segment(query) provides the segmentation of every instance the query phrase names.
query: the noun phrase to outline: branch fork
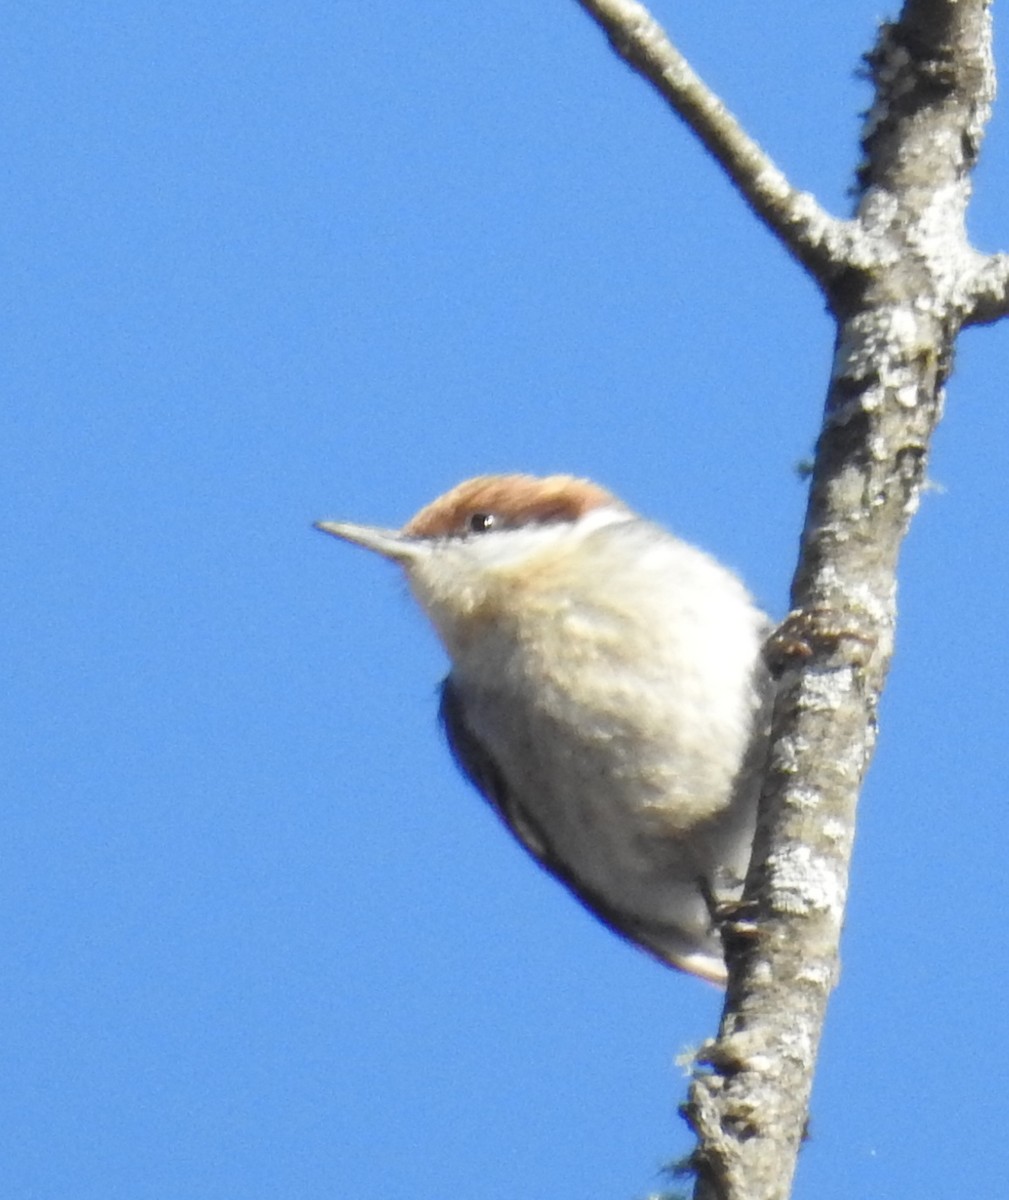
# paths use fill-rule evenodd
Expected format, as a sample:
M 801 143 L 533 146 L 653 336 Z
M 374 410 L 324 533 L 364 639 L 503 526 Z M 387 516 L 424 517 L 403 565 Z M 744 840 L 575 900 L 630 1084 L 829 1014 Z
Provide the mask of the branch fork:
M 941 416 L 956 335 L 962 327 L 1009 316 L 1009 254 L 983 255 L 968 243 L 964 222 L 972 175 L 994 94 L 990 0 L 905 0 L 897 21 L 882 25 L 865 65 L 875 96 L 863 129 L 855 215 L 849 220 L 831 216 L 813 196 L 797 189 L 695 72 L 646 8 L 635 0 L 577 0 L 607 36 L 617 54 L 652 85 L 715 159 L 751 210 L 817 283 L 837 324 L 835 350 L 788 618 L 769 652 L 780 679 L 760 815 L 743 907 L 756 918 L 756 935 L 726 937 L 729 983 L 718 1038 L 699 1054 L 685 1116 L 697 1135 L 695 1200 L 787 1200 L 806 1124 L 811 1081 L 829 994 L 835 980 L 858 793 L 876 741 L 876 714 L 893 644 L 897 563 L 900 546 L 924 483 L 929 440 Z

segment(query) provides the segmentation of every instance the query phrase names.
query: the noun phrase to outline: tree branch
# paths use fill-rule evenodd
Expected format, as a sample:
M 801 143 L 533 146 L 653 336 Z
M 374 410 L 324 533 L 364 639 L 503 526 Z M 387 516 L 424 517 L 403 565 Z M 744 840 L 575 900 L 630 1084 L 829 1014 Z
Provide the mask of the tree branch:
M 700 1053 L 685 1116 L 698 1135 L 695 1200 L 786 1200 L 807 1119 L 808 1102 L 827 1002 L 835 980 L 858 793 L 875 744 L 877 707 L 892 653 L 898 552 L 922 486 L 930 438 L 941 414 L 955 339 L 964 322 L 993 320 L 1009 311 L 1009 257 L 982 258 L 967 242 L 964 223 L 972 175 L 994 92 L 989 0 L 906 0 L 897 22 L 883 25 L 867 62 L 876 93 L 863 130 L 857 218 L 849 223 L 830 217 L 813 198 L 796 191 L 691 69 L 644 7 L 635 0 L 577 0 L 605 30 L 617 53 L 653 85 L 702 141 L 755 212 L 824 288 L 837 322 L 835 353 L 792 594 L 793 613 L 768 652 L 781 677 L 757 835 L 740 920 L 724 929 L 730 981 L 718 1037 Z
M 808 193 L 797 190 L 760 146 L 746 134 L 732 114 L 692 69 L 648 10 L 635 0 L 577 0 L 602 28 L 616 53 L 655 87 L 721 166 L 756 215 L 827 292 L 838 275 L 848 266 L 866 257 L 859 244 L 861 234 L 856 224 L 832 216 Z
M 892 652 L 898 553 L 922 486 L 930 437 L 940 417 L 955 337 L 964 317 L 964 288 L 978 257 L 965 241 L 965 212 L 973 170 L 994 88 L 988 0 L 907 0 L 897 23 L 883 26 L 869 62 L 876 98 L 865 123 L 857 221 L 876 251 L 876 267 L 834 290 L 832 302 L 839 330 L 792 598 L 793 613 L 773 651 L 782 674 L 754 853 L 744 898 L 755 914 L 756 936 L 739 937 L 730 926 L 726 940 L 730 982 L 718 1038 L 701 1056 L 685 1114 L 698 1135 L 696 1200 L 785 1200 L 803 1133 L 826 1005 L 836 975 L 858 791 L 875 744 L 877 706 Z M 993 268 L 992 293 L 1006 273 Z

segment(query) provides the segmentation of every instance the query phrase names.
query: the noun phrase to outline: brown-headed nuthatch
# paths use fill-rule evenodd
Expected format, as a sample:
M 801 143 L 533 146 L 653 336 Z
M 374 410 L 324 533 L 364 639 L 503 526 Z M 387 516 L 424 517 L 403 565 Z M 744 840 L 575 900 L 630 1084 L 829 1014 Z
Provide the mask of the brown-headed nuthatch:
M 591 482 L 567 476 L 502 475 L 469 479 L 424 508 L 399 531 L 342 522 L 322 522 L 317 528 L 399 563 L 452 661 L 441 691 L 441 718 L 456 762 L 527 851 L 609 927 L 670 965 L 720 984 L 726 975 L 721 943 L 712 918 L 712 897 L 738 897 L 750 856 L 773 684 L 760 654 L 770 625 L 737 577 L 710 557 L 633 512 L 612 494 Z

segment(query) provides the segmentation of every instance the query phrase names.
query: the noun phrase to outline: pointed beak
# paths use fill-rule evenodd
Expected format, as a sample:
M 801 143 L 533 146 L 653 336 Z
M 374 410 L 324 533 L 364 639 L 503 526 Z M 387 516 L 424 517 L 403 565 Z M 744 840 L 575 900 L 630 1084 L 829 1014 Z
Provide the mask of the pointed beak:
M 423 552 L 423 541 L 394 530 L 348 522 L 332 521 L 322 521 L 314 523 L 314 528 L 348 542 L 361 546 L 397 563 L 405 564 L 418 558 Z

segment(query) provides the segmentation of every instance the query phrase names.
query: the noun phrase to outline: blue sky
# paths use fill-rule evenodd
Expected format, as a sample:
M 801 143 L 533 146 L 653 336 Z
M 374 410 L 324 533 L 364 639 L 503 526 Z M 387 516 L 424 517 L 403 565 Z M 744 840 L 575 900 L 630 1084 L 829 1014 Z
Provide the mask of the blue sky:
M 608 934 L 522 856 L 454 771 L 433 726 L 442 655 L 390 567 L 310 531 L 320 516 L 396 524 L 459 478 L 491 470 L 570 471 L 594 477 L 738 569 L 771 612 L 783 615 L 805 495 L 794 469 L 816 437 L 832 336 L 818 296 L 643 83 L 622 66 L 572 0 L 509 3 L 69 4 L 37 0 L 6 15 L 2 125 L 9 184 L 2 202 L 7 285 L 0 440 L 4 569 L 3 816 L 0 1142 L 10 1200 L 257 1200 L 643 1197 L 689 1141 L 674 1115 L 685 1085 L 676 1057 L 711 1033 L 721 1004 L 714 989 L 664 970 Z M 797 1196 L 930 1195 L 950 1177 L 966 1195 L 999 1195 L 1008 1172 L 1009 1054 L 997 1023 L 1009 981 L 1005 950 L 1007 770 L 1006 328 L 964 336 L 922 506 L 903 556 L 898 650 L 862 811 L 841 980 L 831 1011 Z M 695 64 L 798 184 L 843 214 L 866 90 L 853 73 L 873 35 L 877 6 L 731 3 L 655 6 Z M 1009 249 L 1009 126 L 995 112 L 970 223 L 981 249 Z

